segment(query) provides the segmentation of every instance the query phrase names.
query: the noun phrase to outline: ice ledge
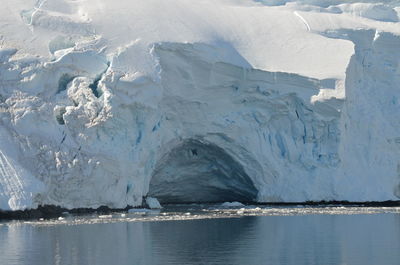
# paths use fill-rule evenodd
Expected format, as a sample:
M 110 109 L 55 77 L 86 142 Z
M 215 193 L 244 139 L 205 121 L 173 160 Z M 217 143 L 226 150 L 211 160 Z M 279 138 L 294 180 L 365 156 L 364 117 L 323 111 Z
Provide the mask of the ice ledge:
M 214 187 L 224 190 L 215 199 L 215 193 L 197 193 L 200 199 L 214 196 L 213 200 L 227 200 L 233 194 L 263 202 L 313 201 L 347 199 L 354 201 L 381 200 L 395 200 L 399 193 L 399 150 L 395 140 L 399 137 L 398 102 L 399 37 L 392 34 L 368 30 L 330 31 L 330 37 L 348 38 L 355 43 L 355 53 L 349 65 L 345 82 L 345 97 L 315 98 L 324 89 L 336 88 L 336 80 L 320 80 L 289 73 L 269 72 L 243 66 L 243 61 L 225 62 L 222 48 L 199 43 L 160 43 L 155 45 L 150 56 L 159 72 L 159 80 L 148 78 L 128 78 L 112 64 L 107 64 L 106 56 L 93 51 L 67 53 L 57 61 L 45 64 L 34 60 L 8 58 L 0 67 L 8 86 L 2 87 L 1 115 L 2 128 L 9 136 L 1 150 L 3 155 L 2 192 L 1 207 L 16 209 L 46 204 L 60 205 L 69 208 L 108 206 L 112 208 L 123 208 L 127 205 L 139 205 L 146 194 L 160 189 L 167 199 L 175 188 L 186 199 L 196 184 L 210 184 L 213 174 L 204 181 L 198 180 L 201 172 L 219 172 Z M 198 153 L 190 149 L 199 149 L 204 156 L 192 163 L 188 155 Z M 186 184 L 182 172 L 194 174 Z M 25 171 L 24 176 L 9 174 L 15 172 Z M 21 179 L 34 184 L 20 184 Z M 9 51 L 5 56 L 12 56 L 13 51 Z M 182 181 L 171 182 L 175 177 Z M 362 122 L 367 116 L 370 122 Z M 63 74 L 72 74 L 69 79 Z

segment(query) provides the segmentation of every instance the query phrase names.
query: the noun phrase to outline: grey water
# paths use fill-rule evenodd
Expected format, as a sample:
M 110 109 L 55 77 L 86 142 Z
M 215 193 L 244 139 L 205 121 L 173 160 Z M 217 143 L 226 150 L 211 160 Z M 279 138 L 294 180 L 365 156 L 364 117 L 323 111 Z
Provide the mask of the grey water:
M 191 215 L 184 211 L 175 214 L 173 219 L 158 219 L 153 217 L 163 213 L 157 212 L 147 218 L 131 219 L 123 214 L 127 221 L 108 216 L 110 219 L 87 217 L 73 217 L 58 221 L 46 223 L 34 222 L 18 222 L 0 223 L 0 265 L 7 265 L 66 264 L 64 265 L 87 264 L 105 265 L 116 264 L 286 264 L 306 265 L 319 264 L 381 264 L 400 264 L 400 214 L 396 212 L 387 212 L 367 214 L 342 214 L 338 211 L 334 214 L 319 213 L 318 209 L 314 212 L 300 211 L 290 215 L 277 213 L 270 215 L 260 214 L 228 216 L 223 211 L 194 218 L 178 218 Z M 243 209 L 238 212 L 242 214 Z

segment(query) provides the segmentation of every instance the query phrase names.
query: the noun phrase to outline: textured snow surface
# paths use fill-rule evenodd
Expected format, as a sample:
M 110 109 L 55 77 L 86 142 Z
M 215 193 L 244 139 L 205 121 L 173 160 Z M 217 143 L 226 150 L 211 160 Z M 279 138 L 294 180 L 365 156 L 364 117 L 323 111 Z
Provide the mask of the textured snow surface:
M 53 204 L 69 208 L 84 207 L 140 205 L 147 194 L 163 202 L 226 201 L 297 202 L 311 200 L 335 200 L 368 201 L 395 200 L 400 199 L 400 5 L 399 1 L 384 1 L 250 0 L 204 0 L 198 1 L 176 0 L 117 1 L 105 0 L 16 0 L 3 2 L 0 11 L 0 209 L 16 209 L 33 208 L 41 204 Z

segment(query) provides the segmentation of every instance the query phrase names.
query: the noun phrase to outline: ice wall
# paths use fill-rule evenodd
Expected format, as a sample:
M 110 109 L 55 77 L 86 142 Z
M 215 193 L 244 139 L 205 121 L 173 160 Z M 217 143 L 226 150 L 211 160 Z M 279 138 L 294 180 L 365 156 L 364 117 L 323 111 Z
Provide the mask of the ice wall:
M 253 1 L 205 1 L 192 7 L 178 0 L 174 8 L 162 4 L 163 12 L 156 8 L 158 1 L 152 0 L 136 7 L 136 11 L 126 12 L 130 1 L 121 1 L 119 7 L 106 0 L 96 5 L 58 0 L 37 2 L 35 6 L 18 0 L 7 9 L 19 11 L 19 21 L 5 13 L 2 19 L 10 23 L 1 26 L 0 73 L 0 209 L 21 209 L 42 204 L 54 204 L 69 208 L 84 207 L 139 205 L 148 194 L 166 201 L 199 201 L 254 200 L 262 202 L 290 202 L 332 200 L 368 201 L 397 200 L 400 195 L 399 145 L 400 141 L 399 106 L 399 29 L 393 15 L 397 7 L 392 2 L 380 9 L 368 3 L 341 3 L 337 1 L 323 5 L 317 1 L 285 1 L 269 7 Z M 175 20 L 162 25 L 156 15 L 171 17 L 176 11 L 187 21 Z M 362 16 L 374 9 L 387 12 L 387 18 Z M 104 13 L 111 15 L 103 20 L 95 15 Z M 14 36 L 11 29 L 17 29 L 24 34 Z M 214 23 L 204 25 L 204 16 Z M 118 21 L 122 27 L 112 27 Z M 213 13 L 219 9 L 220 18 Z
M 400 151 L 399 147 L 400 124 L 397 118 L 397 114 L 400 110 L 399 105 L 400 80 L 399 71 L 400 53 L 398 48 L 400 44 L 400 37 L 393 34 L 371 30 L 359 31 L 348 30 L 337 32 L 340 36 L 352 40 L 355 44 L 355 53 L 352 57 L 347 69 L 346 88 L 346 99 L 341 118 L 341 131 L 340 156 L 342 161 L 338 176 L 339 190 L 347 193 L 346 197 L 350 200 L 354 200 L 360 197 L 368 197 L 372 200 L 383 200 L 388 199 L 382 194 L 384 190 L 392 192 L 398 199 L 399 195 Z M 349 188 L 349 181 L 354 175 L 359 176 L 351 181 L 352 185 L 357 185 L 359 189 Z

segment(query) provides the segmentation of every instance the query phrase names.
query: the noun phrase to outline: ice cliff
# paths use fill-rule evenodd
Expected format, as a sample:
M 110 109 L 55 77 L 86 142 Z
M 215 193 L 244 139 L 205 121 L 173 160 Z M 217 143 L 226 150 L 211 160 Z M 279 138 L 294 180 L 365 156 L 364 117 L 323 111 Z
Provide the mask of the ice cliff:
M 398 200 L 400 196 L 400 6 L 399 1 L 324 1 L 310 0 L 288 1 L 240 0 L 164 1 L 160 0 L 132 1 L 15 0 L 2 3 L 0 14 L 0 209 L 13 210 L 36 207 L 45 204 L 59 205 L 67 208 L 108 206 L 119 207 L 140 205 L 145 196 L 156 197 L 162 202 L 236 201 L 289 202 L 332 200 L 369 201 Z

